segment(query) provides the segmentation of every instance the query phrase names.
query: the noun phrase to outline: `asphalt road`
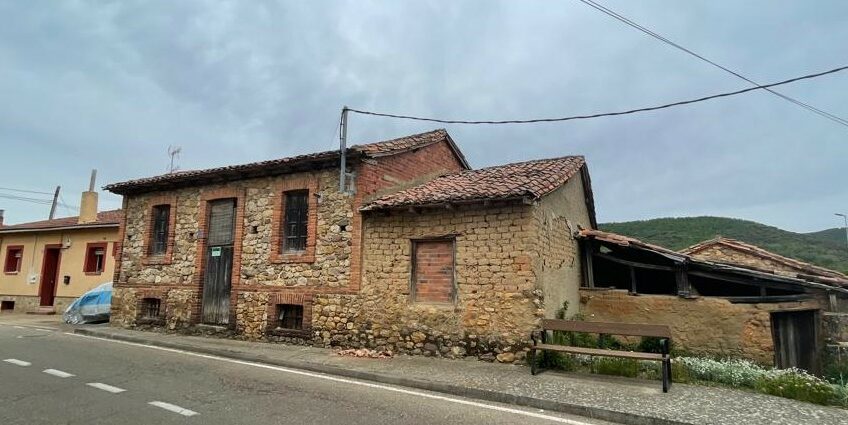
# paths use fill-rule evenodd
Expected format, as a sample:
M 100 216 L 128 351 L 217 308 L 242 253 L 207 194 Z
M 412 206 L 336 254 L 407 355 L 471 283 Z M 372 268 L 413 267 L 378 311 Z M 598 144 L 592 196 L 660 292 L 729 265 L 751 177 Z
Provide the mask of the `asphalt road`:
M 507 424 L 602 424 L 606 422 L 531 409 L 478 401 L 423 391 L 315 374 L 152 347 L 147 347 L 68 334 L 62 328 L 26 327 L 0 321 L 0 424 L 264 424 L 426 424 L 430 423 Z

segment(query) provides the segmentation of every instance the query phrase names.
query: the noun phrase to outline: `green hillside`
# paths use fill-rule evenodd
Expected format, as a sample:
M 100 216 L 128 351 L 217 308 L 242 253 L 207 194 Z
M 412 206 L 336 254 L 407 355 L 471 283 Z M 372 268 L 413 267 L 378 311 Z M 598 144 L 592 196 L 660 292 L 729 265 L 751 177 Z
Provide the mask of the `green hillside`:
M 805 234 L 824 241 L 831 242 L 841 246 L 846 246 L 846 234 L 844 226 L 843 228 L 833 228 L 815 232 Z
M 845 231 L 841 229 L 832 229 L 808 234 L 796 233 L 746 220 L 718 217 L 687 217 L 683 218 L 662 218 L 650 220 L 600 224 L 599 227 L 603 230 L 625 235 L 672 249 L 679 250 L 705 240 L 713 238 L 718 235 L 743 241 L 763 248 L 772 252 L 843 272 L 848 272 L 848 250 L 843 239 L 831 235 L 833 230 Z

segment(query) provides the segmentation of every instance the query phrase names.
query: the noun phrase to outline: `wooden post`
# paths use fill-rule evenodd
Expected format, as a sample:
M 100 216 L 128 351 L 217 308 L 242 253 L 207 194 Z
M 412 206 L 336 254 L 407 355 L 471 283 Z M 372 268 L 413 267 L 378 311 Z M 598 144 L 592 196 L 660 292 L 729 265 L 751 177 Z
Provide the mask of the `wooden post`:
M 630 274 L 631 292 L 633 295 L 637 294 L 637 288 L 636 279 L 635 268 L 632 266 L 628 266 Z
M 584 286 L 590 288 L 595 288 L 593 265 L 593 261 L 594 245 L 591 240 L 586 240 L 583 244 L 583 248 L 582 253 L 584 273 L 583 275 L 584 281 Z

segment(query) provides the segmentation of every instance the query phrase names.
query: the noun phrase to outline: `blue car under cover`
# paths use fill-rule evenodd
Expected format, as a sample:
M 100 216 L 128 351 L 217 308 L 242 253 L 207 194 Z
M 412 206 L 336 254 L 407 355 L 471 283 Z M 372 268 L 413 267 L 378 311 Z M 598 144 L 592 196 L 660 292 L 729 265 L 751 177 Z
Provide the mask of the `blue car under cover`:
M 110 317 L 110 313 L 112 292 L 112 281 L 101 285 L 87 292 L 73 302 L 66 310 L 63 315 L 63 319 L 66 323 L 75 324 L 80 324 L 109 321 Z

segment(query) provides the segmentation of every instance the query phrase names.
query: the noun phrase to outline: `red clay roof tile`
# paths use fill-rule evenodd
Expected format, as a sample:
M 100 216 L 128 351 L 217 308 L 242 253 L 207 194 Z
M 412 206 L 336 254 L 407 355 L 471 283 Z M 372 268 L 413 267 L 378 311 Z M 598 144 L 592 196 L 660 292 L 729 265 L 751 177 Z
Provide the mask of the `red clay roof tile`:
M 103 226 L 114 225 L 116 228 L 120 223 L 123 213 L 121 209 L 99 212 L 95 222 L 80 224 L 78 222 L 78 216 L 59 218 L 51 220 L 46 220 L 10 225 L 5 225 L 0 228 L 0 233 L 11 231 L 34 230 L 47 230 L 57 228 L 82 227 Z
M 361 209 L 367 210 L 444 204 L 449 203 L 474 201 L 515 199 L 525 197 L 536 199 L 540 198 L 560 187 L 580 170 L 586 162 L 582 156 L 568 156 L 559 158 L 537 160 L 491 167 L 475 170 L 467 170 L 442 176 L 428 182 L 379 198 Z

